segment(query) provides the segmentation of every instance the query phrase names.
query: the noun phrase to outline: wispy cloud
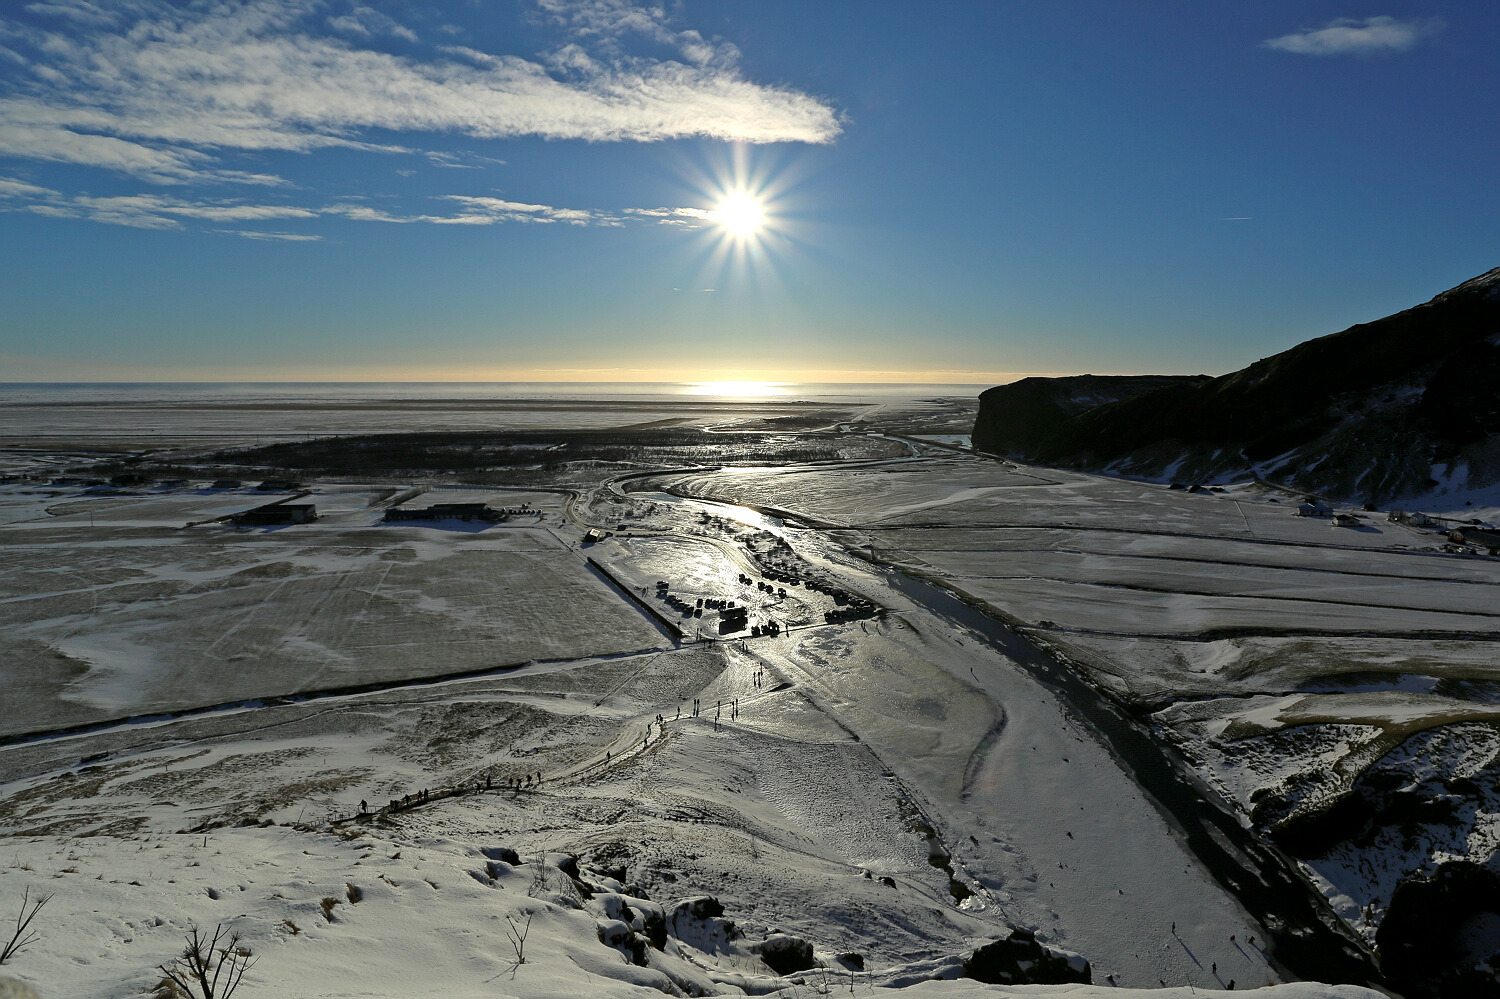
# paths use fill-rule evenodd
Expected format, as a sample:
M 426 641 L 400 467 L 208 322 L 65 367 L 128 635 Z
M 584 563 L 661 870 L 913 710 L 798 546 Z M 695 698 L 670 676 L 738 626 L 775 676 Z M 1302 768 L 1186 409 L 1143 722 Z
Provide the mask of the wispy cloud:
M 368 7 L 356 6 L 347 14 L 327 18 L 328 26 L 342 33 L 367 39 L 382 34 L 397 37 L 413 43 L 420 41 L 416 33 L 385 14 Z
M 1266 41 L 1264 45 L 1272 49 L 1299 54 L 1320 56 L 1353 54 L 1366 55 L 1406 51 L 1423 39 L 1442 30 L 1445 25 L 1440 19 L 1422 19 L 1402 20 L 1389 16 L 1375 16 L 1362 19 L 1341 18 L 1329 22 L 1322 27 L 1306 29 Z
M 456 211 L 404 213 L 354 201 L 342 201 L 314 207 L 250 202 L 242 199 L 188 199 L 149 193 L 101 197 L 84 194 L 72 195 L 16 178 L 0 176 L 0 211 L 17 211 L 62 218 L 72 218 L 145 229 L 173 229 L 194 221 L 207 223 L 262 222 L 274 220 L 314 220 L 321 217 L 337 217 L 352 221 L 398 224 L 493 225 L 508 223 L 619 227 L 631 222 L 667 222 L 695 220 L 694 226 L 717 217 L 713 211 L 694 208 L 627 209 L 619 213 L 514 201 L 491 196 L 441 195 L 432 200 L 454 204 Z M 316 235 L 225 229 L 214 230 L 260 239 L 297 240 L 322 238 Z
M 324 238 L 318 235 L 275 232 L 268 232 L 248 230 L 215 230 L 223 233 L 240 236 L 246 238 L 263 241 L 286 241 L 295 242 L 318 241 Z
M 717 221 L 719 213 L 714 210 L 689 207 L 661 208 L 631 208 L 624 210 L 629 215 L 661 224 L 687 228 L 699 228 L 708 223 Z
M 152 194 L 139 194 L 99 197 L 84 194 L 68 195 L 54 189 L 7 177 L 0 177 L 0 209 L 64 218 L 77 218 L 112 224 L 155 229 L 175 228 L 190 220 L 224 223 L 284 219 L 313 219 L 321 213 L 317 210 L 293 205 L 255 204 L 237 200 L 192 200 Z
M 242 0 L 181 7 L 162 0 L 134 0 L 109 4 L 58 0 L 30 5 L 28 22 L 0 19 L 0 33 L 25 65 L 0 81 L 0 155 L 104 168 L 159 184 L 207 181 L 268 183 L 275 177 L 225 168 L 222 157 L 234 151 L 311 151 L 331 147 L 394 150 L 386 137 L 455 134 L 485 139 L 527 136 L 594 141 L 654 141 L 690 137 L 761 142 L 828 142 L 842 130 L 837 115 L 825 101 L 792 88 L 746 80 L 733 46 L 669 28 L 663 10 L 620 2 L 540 0 L 542 13 L 574 38 L 541 61 L 454 47 L 392 52 L 375 47 L 382 36 L 415 45 L 416 33 L 370 8 L 308 0 Z M 620 39 L 633 33 L 676 46 L 675 59 L 626 56 Z

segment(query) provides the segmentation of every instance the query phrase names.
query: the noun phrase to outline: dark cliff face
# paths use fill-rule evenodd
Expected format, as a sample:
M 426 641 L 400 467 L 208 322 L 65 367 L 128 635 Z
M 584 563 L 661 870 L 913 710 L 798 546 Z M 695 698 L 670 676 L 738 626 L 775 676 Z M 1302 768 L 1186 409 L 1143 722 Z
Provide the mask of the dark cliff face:
M 1181 384 L 1194 384 L 1208 380 L 1208 376 L 1099 376 L 1087 374 L 1060 378 L 1032 377 L 984 391 L 980 396 L 981 406 L 973 435 L 974 447 L 996 454 L 1028 454 L 1047 447 L 1058 430 L 1070 420 L 1093 408 L 1134 397 L 1153 390 Z
M 1254 471 L 1302 488 L 1379 501 L 1419 493 L 1431 487 L 1432 465 L 1463 465 L 1471 484 L 1500 478 L 1500 271 L 1499 267 L 1412 309 L 1306 342 L 1224 376 L 1168 379 L 1151 386 L 1149 377 L 1117 379 L 1117 397 L 1071 410 L 1056 400 L 1069 396 L 1077 379 L 1030 379 L 984 392 L 974 434 L 976 448 L 1069 467 L 1113 469 L 1152 477 L 1170 468 L 1198 478 Z

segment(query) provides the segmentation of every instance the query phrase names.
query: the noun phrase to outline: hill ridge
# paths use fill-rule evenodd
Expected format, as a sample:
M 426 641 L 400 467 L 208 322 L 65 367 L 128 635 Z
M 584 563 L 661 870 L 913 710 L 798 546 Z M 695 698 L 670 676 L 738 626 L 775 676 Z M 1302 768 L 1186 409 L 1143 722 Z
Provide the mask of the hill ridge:
M 1073 376 L 1069 378 L 1031 378 L 982 392 L 973 437 L 975 448 L 1046 464 L 1150 478 L 1175 478 L 1204 481 L 1254 474 L 1292 487 L 1345 499 L 1381 503 L 1416 497 L 1449 485 L 1483 486 L 1500 481 L 1500 326 L 1500 268 L 1495 268 L 1396 314 L 1317 337 L 1220 376 Z M 1115 395 L 1079 408 L 1058 403 L 1082 379 L 1094 379 Z

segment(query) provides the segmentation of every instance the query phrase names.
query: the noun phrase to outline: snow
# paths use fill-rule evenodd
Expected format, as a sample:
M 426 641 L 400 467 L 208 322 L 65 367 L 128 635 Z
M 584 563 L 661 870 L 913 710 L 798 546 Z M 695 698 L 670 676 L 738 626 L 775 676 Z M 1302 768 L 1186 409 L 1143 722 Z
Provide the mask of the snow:
M 853 548 L 940 578 L 1043 630 L 1038 637 L 1129 689 L 1209 691 L 1201 705 L 1158 714 L 1158 724 L 1197 747 L 1276 740 L 1319 725 L 1345 733 L 1298 756 L 1308 771 L 1336 768 L 1386 730 L 1482 721 L 1494 710 L 1406 682 L 1336 696 L 1298 686 L 1336 671 L 1295 665 L 1297 636 L 1201 636 L 1200 631 L 1246 624 L 1360 630 L 1364 657 L 1411 676 L 1425 675 L 1370 631 L 1474 629 L 1495 579 L 1489 563 L 1410 551 L 1410 532 L 1332 533 L 1247 489 L 1211 496 L 950 456 L 789 469 L 739 468 L 664 475 L 640 492 L 524 493 L 547 518 L 466 531 L 378 523 L 381 505 L 406 484 L 316 484 L 320 522 L 266 533 L 181 525 L 252 497 L 186 494 L 112 499 L 49 516 L 47 505 L 95 500 L 0 487 L 1 572 L 10 733 L 88 723 L 99 727 L 0 747 L 0 907 L 28 886 L 53 892 L 38 944 L 5 970 L 37 985 L 43 996 L 126 997 L 151 988 L 190 925 L 232 925 L 258 955 L 247 996 L 641 996 L 696 989 L 805 995 L 826 986 L 921 996 L 1091 996 L 1170 984 L 1159 996 L 1277 984 L 1285 975 L 1252 940 L 1267 934 L 1196 860 L 1171 824 L 1056 693 L 978 637 L 896 589 Z M 776 638 L 680 644 L 589 566 L 587 553 L 647 602 L 659 577 L 685 598 L 730 596 L 796 627 Z M 1096 986 L 1003 987 L 956 980 L 963 954 L 1015 927 L 1091 961 Z M 825 626 L 827 596 L 797 585 L 774 597 L 738 578 L 760 572 L 748 549 L 763 531 L 779 532 L 812 568 L 886 609 L 874 619 Z M 628 956 L 647 915 L 706 894 L 722 902 L 725 922 L 672 920 L 670 945 L 635 965 Z M 825 967 L 796 982 L 775 978 L 756 949 L 780 933 L 808 940 Z M 703 520 L 713 506 L 656 494 L 660 485 L 835 523 L 844 531 L 788 527 L 745 508 Z M 1446 682 L 1480 675 L 1483 656 L 1454 641 L 1427 649 Z M 358 807 L 461 784 L 476 791 L 374 818 L 349 819 Z M 592 509 L 630 520 L 630 530 L 580 551 Z M 1375 996 L 1349 987 L 1289 984 L 1261 993 L 1279 999 Z M 439 495 L 516 506 L 522 493 L 467 488 Z M 593 899 L 557 868 L 563 855 L 578 856 Z M 507 936 L 531 917 L 523 964 Z M 1203 750 L 1210 777 L 1237 764 Z M 850 974 L 836 955 L 860 953 L 867 971 Z M 1242 802 L 1262 783 L 1224 779 Z M 541 786 L 509 789 L 510 778 L 541 772 Z

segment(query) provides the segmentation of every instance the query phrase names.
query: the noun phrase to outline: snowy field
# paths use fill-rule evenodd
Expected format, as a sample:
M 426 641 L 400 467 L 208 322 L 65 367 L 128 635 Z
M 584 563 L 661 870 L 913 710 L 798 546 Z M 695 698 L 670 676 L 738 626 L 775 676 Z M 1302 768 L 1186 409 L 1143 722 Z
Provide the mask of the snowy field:
M 664 473 L 642 482 L 600 465 L 559 469 L 549 489 L 485 489 L 445 480 L 307 483 L 320 519 L 304 526 L 235 530 L 220 518 L 290 493 L 147 488 L 114 495 L 29 482 L 0 485 L 0 656 L 8 691 L 0 741 L 0 919 L 29 891 L 55 893 L 39 917 L 40 940 L 1 971 L 34 984 L 43 995 L 122 999 L 151 991 L 191 926 L 233 928 L 256 956 L 240 996 L 625 996 L 726 994 L 1097 997 L 1139 987 L 1167 998 L 1229 988 L 1285 999 L 1376 996 L 1363 988 L 1294 983 L 1274 940 L 1060 692 L 973 630 L 892 581 L 886 563 L 968 592 L 1131 704 L 1244 813 L 1313 806 L 1379 765 L 1429 782 L 1484 778 L 1500 713 L 1500 683 L 1487 654 L 1498 562 L 1443 554 L 1439 541 L 1368 515 L 1357 529 L 1295 519 L 1295 499 L 1248 487 L 1205 496 L 942 453 L 936 457 Z M 1308 859 L 1322 889 L 1367 936 L 1359 909 L 1432 851 L 1392 849 L 1378 878 L 1357 850 Z M 888 434 L 961 435 L 963 405 L 871 405 L 848 422 L 848 453 L 891 454 Z M 1095 984 L 1015 987 L 962 978 L 980 947 L 1008 938 Z M 502 523 L 381 523 L 387 506 L 473 501 L 529 510 Z M 782 633 L 719 635 L 717 603 L 732 600 Z M 1498 837 L 1479 815 L 1443 848 L 1477 851 Z M 869 617 L 839 620 L 836 594 L 873 602 Z M 752 406 L 723 425 L 780 419 Z
M 381 524 L 371 502 L 395 490 L 326 489 L 303 501 L 318 503 L 320 521 L 286 528 L 239 530 L 215 522 L 184 529 L 183 524 L 266 501 L 265 495 L 195 495 L 114 499 L 60 499 L 46 508 L 54 513 L 1 528 L 0 593 L 9 623 L 0 637 L 0 654 L 8 664 L 8 705 L 0 735 L 255 699 L 505 667 L 536 659 L 566 659 L 660 648 L 667 640 L 660 629 L 620 599 L 571 544 L 533 517 L 500 524 Z M 558 502 L 555 495 L 489 493 L 491 505 Z M 472 494 L 443 491 L 426 494 L 435 501 L 462 501 Z

